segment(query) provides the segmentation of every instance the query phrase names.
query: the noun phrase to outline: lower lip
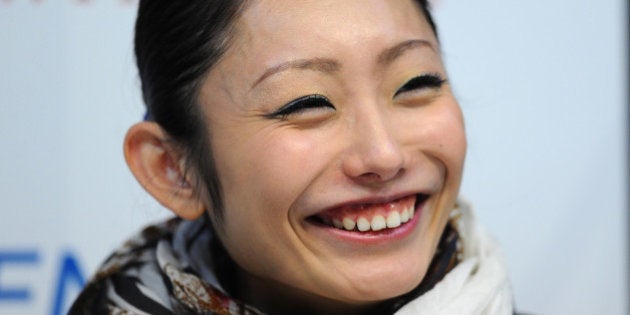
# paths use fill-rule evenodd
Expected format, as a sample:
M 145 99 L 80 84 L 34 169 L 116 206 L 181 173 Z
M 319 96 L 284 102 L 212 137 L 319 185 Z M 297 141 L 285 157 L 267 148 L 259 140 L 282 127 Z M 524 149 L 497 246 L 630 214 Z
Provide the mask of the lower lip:
M 355 243 L 365 245 L 373 245 L 398 241 L 404 239 L 412 233 L 417 225 L 422 214 L 424 202 L 417 205 L 413 218 L 406 222 L 395 228 L 388 228 L 378 231 L 369 231 L 363 232 L 342 230 L 334 227 L 309 223 L 309 225 L 332 236 L 341 241 L 351 243 Z

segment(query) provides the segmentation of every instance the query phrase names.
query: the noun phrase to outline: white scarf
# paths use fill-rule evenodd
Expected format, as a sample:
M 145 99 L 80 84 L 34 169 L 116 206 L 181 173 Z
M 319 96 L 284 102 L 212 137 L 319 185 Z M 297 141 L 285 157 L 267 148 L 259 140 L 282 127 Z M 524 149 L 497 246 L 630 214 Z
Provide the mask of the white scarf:
M 497 244 L 487 233 L 483 228 L 477 225 L 471 209 L 464 203 L 460 203 L 460 210 L 462 215 L 457 228 L 463 243 L 463 260 L 429 291 L 407 304 L 394 314 L 399 315 L 426 314 L 437 315 L 496 315 L 513 314 L 512 293 L 502 252 Z

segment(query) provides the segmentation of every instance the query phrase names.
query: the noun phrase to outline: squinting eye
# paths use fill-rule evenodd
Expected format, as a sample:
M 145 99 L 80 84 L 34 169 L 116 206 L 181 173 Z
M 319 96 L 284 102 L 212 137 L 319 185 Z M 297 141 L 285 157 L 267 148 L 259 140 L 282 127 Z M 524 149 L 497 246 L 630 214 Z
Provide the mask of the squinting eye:
M 438 89 L 447 81 L 438 74 L 422 74 L 411 79 L 398 89 L 394 95 L 394 97 L 406 92 L 424 89 Z
M 267 115 L 271 118 L 280 118 L 284 119 L 289 116 L 294 115 L 313 110 L 325 110 L 336 109 L 329 100 L 329 99 L 324 96 L 315 94 L 316 95 L 309 95 L 301 97 L 290 102 L 269 115 Z

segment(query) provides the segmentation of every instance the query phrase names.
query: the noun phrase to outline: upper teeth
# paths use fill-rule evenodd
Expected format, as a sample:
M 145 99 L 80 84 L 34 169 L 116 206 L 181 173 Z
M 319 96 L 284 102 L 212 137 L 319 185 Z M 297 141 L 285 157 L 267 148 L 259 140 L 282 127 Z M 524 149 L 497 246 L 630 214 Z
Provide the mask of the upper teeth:
M 398 212 L 394 211 L 393 211 L 388 215 L 387 220 L 387 227 L 390 228 L 394 228 L 400 226 L 401 222 L 401 216 Z
M 407 222 L 409 219 L 409 213 L 407 209 L 406 209 L 404 210 L 403 210 L 400 216 L 400 221 L 403 223 Z
M 343 227 L 347 230 L 352 230 L 354 229 L 356 225 L 355 221 L 349 218 L 344 218 L 343 221 Z
M 370 231 L 379 231 L 388 228 L 395 228 L 408 221 L 414 217 L 414 205 L 412 205 L 407 208 L 402 210 L 401 212 L 395 211 L 390 211 L 386 218 L 381 215 L 376 215 L 370 220 L 364 216 L 359 216 L 356 220 L 350 217 L 345 217 L 341 220 L 337 219 L 333 219 L 332 222 L 333 226 L 339 229 L 344 229 L 350 231 L 357 229 L 357 230 L 363 232 Z
M 365 218 L 364 217 L 360 217 L 357 221 L 357 226 L 358 230 L 362 232 L 370 230 L 371 226 L 370 222 Z

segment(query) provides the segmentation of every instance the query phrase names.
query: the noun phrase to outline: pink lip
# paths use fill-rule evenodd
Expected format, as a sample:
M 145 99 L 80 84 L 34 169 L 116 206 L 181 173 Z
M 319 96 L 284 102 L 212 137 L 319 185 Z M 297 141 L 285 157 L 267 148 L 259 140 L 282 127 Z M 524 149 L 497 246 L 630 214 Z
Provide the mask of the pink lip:
M 306 221 L 309 226 L 317 231 L 333 237 L 335 239 L 347 243 L 352 243 L 362 245 L 374 245 L 395 242 L 404 239 L 412 233 L 418 224 L 423 213 L 423 209 L 427 199 L 424 200 L 416 204 L 415 214 L 412 219 L 396 228 L 377 231 L 360 232 L 356 231 L 348 231 L 325 225 Z M 396 200 L 405 196 L 398 196 L 398 197 L 386 199 L 381 199 L 385 202 Z M 357 204 L 356 202 L 352 203 L 347 203 L 339 206 L 342 207 L 348 205 Z
M 404 193 L 399 193 L 394 195 L 383 197 L 370 197 L 353 200 L 340 203 L 334 205 L 326 208 L 317 213 L 322 213 L 330 211 L 335 209 L 347 207 L 352 206 L 364 205 L 375 204 L 383 204 L 395 201 L 402 198 L 413 195 L 423 195 L 430 196 L 432 193 L 422 192 L 408 192 Z

